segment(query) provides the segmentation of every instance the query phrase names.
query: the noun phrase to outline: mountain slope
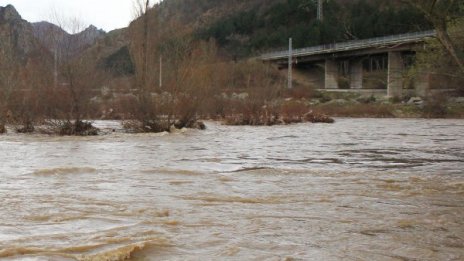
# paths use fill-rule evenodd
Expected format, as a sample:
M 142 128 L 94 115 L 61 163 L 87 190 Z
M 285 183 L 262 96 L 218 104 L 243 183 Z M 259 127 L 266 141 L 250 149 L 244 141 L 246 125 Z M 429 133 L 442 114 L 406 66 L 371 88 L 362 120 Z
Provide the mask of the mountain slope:
M 76 54 L 94 45 L 99 39 L 103 38 L 107 34 L 102 30 L 98 30 L 95 26 L 91 25 L 87 28 L 79 33 L 73 34 L 68 33 L 60 27 L 54 24 L 47 22 L 32 23 L 34 35 L 39 41 L 42 45 L 51 51 L 56 49 L 60 50 L 64 50 L 69 53 Z
M 17 62 L 23 65 L 25 65 L 30 55 L 40 49 L 40 46 L 38 42 L 34 37 L 33 28 L 28 22 L 23 19 L 12 5 L 8 5 L 5 7 L 0 7 L 0 50 L 2 53 L 2 58 L 6 60 L 7 56 L 12 62 Z
M 397 1 L 375 0 L 377 1 L 357 0 L 348 1 L 342 0 L 328 1 L 324 3 L 324 21 L 317 20 L 317 8 L 316 1 L 306 0 L 288 0 L 286 1 L 273 1 L 265 5 L 259 3 L 246 9 L 231 13 L 218 19 L 213 23 L 200 29 L 199 36 L 203 39 L 213 38 L 231 53 L 238 56 L 245 56 L 287 46 L 288 38 L 292 37 L 296 48 L 356 39 L 362 39 L 429 29 L 430 25 L 422 14 Z

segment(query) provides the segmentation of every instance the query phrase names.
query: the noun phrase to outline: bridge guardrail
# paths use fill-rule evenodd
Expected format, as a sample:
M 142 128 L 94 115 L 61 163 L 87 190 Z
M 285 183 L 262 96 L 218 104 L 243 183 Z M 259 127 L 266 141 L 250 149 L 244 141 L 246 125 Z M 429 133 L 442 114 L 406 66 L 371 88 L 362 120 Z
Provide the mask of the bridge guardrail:
M 386 36 L 380 37 L 361 40 L 356 40 L 345 42 L 315 46 L 311 47 L 296 49 L 293 50 L 292 55 L 296 57 L 298 56 L 309 55 L 342 51 L 346 50 L 359 49 L 373 46 L 378 45 L 391 44 L 416 41 L 428 37 L 436 36 L 436 32 L 433 30 L 427 31 L 403 34 Z M 284 51 L 281 51 L 264 54 L 260 56 L 260 60 L 274 60 L 279 59 L 288 58 L 288 50 Z

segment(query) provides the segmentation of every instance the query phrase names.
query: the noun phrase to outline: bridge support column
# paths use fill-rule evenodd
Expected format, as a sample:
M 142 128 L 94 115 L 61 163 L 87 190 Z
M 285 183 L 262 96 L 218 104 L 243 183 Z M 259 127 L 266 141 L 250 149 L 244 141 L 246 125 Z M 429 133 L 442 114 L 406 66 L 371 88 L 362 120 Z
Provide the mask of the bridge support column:
M 350 88 L 353 89 L 362 89 L 363 87 L 363 65 L 362 60 L 356 60 L 352 62 L 350 62 Z
M 417 95 L 422 97 L 426 97 L 429 93 L 430 87 L 430 74 L 425 72 L 419 72 L 417 76 L 416 77 L 416 83 L 415 90 Z
M 325 62 L 325 89 L 338 89 L 338 80 L 337 82 L 338 74 L 338 66 L 336 62 L 332 60 L 327 59 Z
M 388 72 L 387 87 L 387 91 L 388 97 L 401 97 L 402 95 L 403 83 L 403 79 L 402 75 L 404 66 L 402 57 L 401 52 L 388 52 Z

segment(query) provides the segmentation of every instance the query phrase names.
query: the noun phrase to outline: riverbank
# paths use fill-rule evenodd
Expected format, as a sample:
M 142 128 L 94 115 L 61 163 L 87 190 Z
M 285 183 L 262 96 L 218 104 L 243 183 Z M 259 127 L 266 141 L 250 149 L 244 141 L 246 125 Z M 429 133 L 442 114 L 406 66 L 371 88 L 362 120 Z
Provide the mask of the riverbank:
M 317 105 L 313 107 L 315 111 L 334 117 L 370 118 L 432 118 L 455 119 L 464 119 L 464 104 L 446 104 L 442 106 L 420 106 L 412 104 L 390 103 L 379 103 L 363 104 L 346 102 L 348 103 L 332 104 L 325 104 Z
M 464 97 L 432 97 L 424 99 L 419 97 L 409 97 L 402 100 L 389 99 L 385 97 L 376 97 L 372 96 L 368 97 L 359 96 L 354 94 L 350 95 L 338 96 L 323 94 L 319 94 L 313 98 L 287 98 L 284 103 L 306 107 L 317 113 L 327 115 L 331 117 L 373 118 L 435 118 L 464 119 Z
M 427 99 L 412 97 L 401 101 L 384 98 L 357 96 L 353 94 L 341 96 L 330 96 L 321 92 L 313 96 L 275 98 L 269 101 L 255 100 L 249 99 L 247 93 L 234 94 L 231 98 L 223 99 L 219 106 L 213 109 L 200 111 L 184 124 L 166 117 L 158 117 L 155 125 L 161 127 L 152 131 L 143 130 L 150 124 L 134 120 L 120 111 L 106 108 L 88 118 L 90 122 L 80 122 L 83 124 L 75 124 L 70 121 L 60 120 L 37 122 L 28 128 L 14 122 L 7 125 L 0 124 L 0 134 L 7 132 L 86 136 L 91 135 L 98 135 L 99 130 L 91 125 L 92 120 L 113 120 L 122 121 L 127 132 L 170 132 L 176 129 L 190 128 L 199 129 L 205 129 L 204 123 L 198 119 L 218 121 L 226 125 L 240 125 L 261 126 L 284 125 L 307 122 L 316 123 L 333 123 L 335 117 L 354 118 L 371 118 L 440 119 L 464 119 L 464 97 L 435 97 Z M 210 114 L 209 111 L 220 111 L 220 113 Z M 87 128 L 73 128 L 81 125 Z M 107 110 L 115 113 L 107 114 Z

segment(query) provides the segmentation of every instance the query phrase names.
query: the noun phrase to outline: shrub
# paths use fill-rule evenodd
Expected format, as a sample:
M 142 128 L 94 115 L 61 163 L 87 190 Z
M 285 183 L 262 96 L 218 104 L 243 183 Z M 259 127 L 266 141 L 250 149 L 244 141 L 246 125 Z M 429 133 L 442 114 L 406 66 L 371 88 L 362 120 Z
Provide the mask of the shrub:
M 81 121 L 82 120 L 77 120 L 73 122 L 70 120 L 47 120 L 45 123 L 45 129 L 40 129 L 40 132 L 46 134 L 57 134 L 63 136 L 93 136 L 98 135 L 99 129 L 93 126 L 91 122 Z
M 423 112 L 422 110 L 423 117 L 430 118 L 440 118 L 445 117 L 448 113 L 447 102 L 447 98 L 441 95 L 436 95 L 438 96 L 432 97 L 430 96 L 426 98 L 424 103 Z

